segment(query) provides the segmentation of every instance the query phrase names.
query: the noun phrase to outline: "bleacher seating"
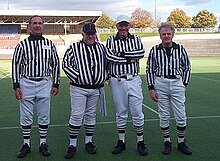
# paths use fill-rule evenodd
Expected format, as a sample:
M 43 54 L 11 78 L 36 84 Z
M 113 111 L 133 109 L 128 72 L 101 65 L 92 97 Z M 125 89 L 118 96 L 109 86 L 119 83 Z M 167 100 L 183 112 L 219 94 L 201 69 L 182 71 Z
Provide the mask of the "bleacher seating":
M 175 42 L 183 45 L 186 49 L 189 56 L 220 56 L 220 47 L 219 49 L 220 39 L 215 38 L 217 39 L 180 39 L 174 40 Z M 147 57 L 152 46 L 153 46 L 157 44 L 161 43 L 161 41 L 160 39 L 156 40 L 149 40 L 151 39 L 143 41 L 144 46 L 145 46 L 146 55 Z
M 0 34 L 0 48 L 5 49 L 11 49 L 15 48 L 15 47 L 18 43 L 20 40 L 20 34 Z

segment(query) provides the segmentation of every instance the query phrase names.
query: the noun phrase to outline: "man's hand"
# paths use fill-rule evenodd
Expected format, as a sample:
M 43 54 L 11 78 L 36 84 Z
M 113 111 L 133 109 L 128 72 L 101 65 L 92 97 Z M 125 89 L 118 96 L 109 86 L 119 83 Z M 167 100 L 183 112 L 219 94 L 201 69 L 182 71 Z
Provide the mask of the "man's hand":
M 51 91 L 51 95 L 55 96 L 56 95 L 59 93 L 59 88 L 53 87 L 52 87 Z
M 13 91 L 15 92 L 15 96 L 17 100 L 21 100 L 22 98 L 22 92 L 20 88 L 17 88 Z
M 157 102 L 158 98 L 157 91 L 156 93 L 155 89 L 151 89 L 149 92 L 149 94 L 152 100 L 156 102 Z

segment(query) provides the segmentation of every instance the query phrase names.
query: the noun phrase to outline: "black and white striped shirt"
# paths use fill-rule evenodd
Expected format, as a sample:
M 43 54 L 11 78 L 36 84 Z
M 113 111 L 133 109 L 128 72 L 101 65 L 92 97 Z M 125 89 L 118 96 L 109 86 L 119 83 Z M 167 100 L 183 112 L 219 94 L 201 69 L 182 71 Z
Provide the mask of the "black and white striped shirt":
M 63 58 L 62 67 L 67 76 L 70 80 L 70 83 L 75 85 L 84 86 L 91 86 L 89 87 L 95 86 L 104 85 L 103 84 L 107 77 L 107 61 L 110 62 L 121 63 L 125 63 L 128 61 L 124 58 L 117 57 L 112 54 L 109 49 L 104 46 L 103 44 L 96 42 L 92 45 L 88 45 L 82 41 L 81 41 L 71 44 L 65 53 Z
M 30 78 L 30 77 L 39 78 L 47 77 L 52 75 L 53 79 L 53 86 L 55 87 L 59 87 L 60 81 L 60 64 L 59 59 L 56 48 L 52 41 L 47 39 L 42 36 L 38 36 L 30 35 L 30 36 L 22 41 L 16 46 L 13 57 L 12 64 L 12 79 L 14 87 L 12 88 L 16 89 L 19 85 L 20 79 L 21 77 L 25 77 Z
M 135 35 L 128 34 L 128 37 L 124 38 L 120 38 L 118 34 L 118 32 L 116 35 L 112 36 L 109 37 L 106 42 L 106 45 L 113 53 L 115 55 L 121 56 L 129 60 L 135 60 L 134 62 L 130 62 L 126 64 L 118 64 L 112 63 L 110 66 L 110 75 L 116 75 L 114 76 L 120 75 L 124 75 L 128 74 L 137 75 L 140 71 L 139 63 L 139 59 L 144 57 L 144 55 L 145 51 L 143 45 L 139 36 Z M 120 53 L 122 53 L 122 55 L 117 55 Z
M 153 47 L 150 51 L 147 62 L 147 66 L 146 70 L 147 80 L 149 90 L 154 88 L 154 84 L 155 76 L 161 77 L 162 75 L 163 77 L 170 76 L 181 76 L 183 79 L 183 84 L 186 85 L 189 83 L 191 71 L 190 61 L 185 48 L 181 45 L 174 42 L 173 42 L 171 48 L 165 48 L 160 44 Z

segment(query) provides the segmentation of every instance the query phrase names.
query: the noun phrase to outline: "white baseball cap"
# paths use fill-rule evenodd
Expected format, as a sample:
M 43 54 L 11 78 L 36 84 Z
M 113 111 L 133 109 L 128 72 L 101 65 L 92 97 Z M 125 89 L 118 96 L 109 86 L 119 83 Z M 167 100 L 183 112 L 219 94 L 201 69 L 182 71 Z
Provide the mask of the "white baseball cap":
M 119 15 L 117 18 L 116 24 L 117 22 L 117 24 L 121 22 L 125 22 L 130 23 L 130 18 L 128 16 L 124 15 Z

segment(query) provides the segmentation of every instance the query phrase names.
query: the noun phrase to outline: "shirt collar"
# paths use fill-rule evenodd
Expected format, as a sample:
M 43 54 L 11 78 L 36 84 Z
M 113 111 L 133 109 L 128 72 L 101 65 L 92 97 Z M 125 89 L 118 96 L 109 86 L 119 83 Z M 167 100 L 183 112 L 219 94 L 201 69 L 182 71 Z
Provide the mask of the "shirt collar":
M 34 40 L 43 40 L 44 38 L 41 33 L 41 35 L 34 35 L 30 33 L 30 37 L 29 35 L 28 39 L 33 41 Z
M 178 45 L 174 42 L 172 42 L 172 44 L 171 48 L 177 49 L 178 47 Z M 164 48 L 161 42 L 158 47 L 158 49 L 163 49 Z
M 98 43 L 96 41 L 92 44 L 89 45 L 87 44 L 82 40 L 80 40 L 80 43 L 82 43 L 86 45 L 87 46 L 94 46 Z
M 115 37 L 115 39 L 119 40 L 120 39 L 122 39 L 133 38 L 133 37 L 128 31 L 128 36 L 124 38 L 122 38 L 120 37 L 118 31 Z

